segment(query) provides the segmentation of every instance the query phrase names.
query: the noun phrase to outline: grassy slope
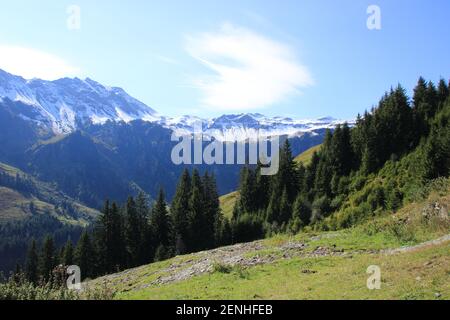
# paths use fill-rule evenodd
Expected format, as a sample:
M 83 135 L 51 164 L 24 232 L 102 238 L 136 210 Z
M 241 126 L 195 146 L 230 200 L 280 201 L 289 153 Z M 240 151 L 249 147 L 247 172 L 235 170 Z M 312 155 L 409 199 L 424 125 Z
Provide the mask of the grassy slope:
M 220 197 L 220 206 L 225 217 L 231 219 L 234 206 L 240 193 L 236 191 L 231 193 L 224 195 Z M 321 145 L 313 147 L 309 149 L 297 156 L 294 160 L 299 163 L 301 161 L 304 165 L 308 165 L 311 159 L 314 152 L 320 150 Z
M 35 209 L 35 214 L 46 214 L 50 213 L 63 222 L 77 224 L 85 224 L 95 218 L 99 213 L 98 211 L 85 206 L 57 190 L 51 185 L 38 180 L 28 175 L 15 167 L 0 163 L 0 172 L 6 173 L 12 176 L 18 175 L 31 181 L 37 191 L 35 194 L 25 194 L 11 188 L 0 186 L 0 223 L 16 220 L 22 220 L 32 215 L 30 208 L 31 202 Z M 72 217 L 64 214 L 61 209 L 57 208 L 58 204 L 70 203 L 77 212 L 79 217 Z
M 180 256 L 95 280 L 94 284 L 104 283 L 118 291 L 117 298 L 122 299 L 437 299 L 450 299 L 450 244 L 448 240 L 436 245 L 413 248 L 403 253 L 389 253 L 387 249 L 415 245 L 450 233 L 450 219 L 446 210 L 443 217 L 441 211 L 433 211 L 428 204 L 438 203 L 443 208 L 450 208 L 450 189 L 443 194 L 434 193 L 425 201 L 408 205 L 394 215 L 380 216 L 359 226 L 337 232 L 327 232 L 317 233 L 310 231 L 293 236 L 283 235 L 252 243 L 223 248 L 213 251 Z M 369 290 L 366 286 L 368 275 L 366 271 L 369 265 L 378 265 L 381 269 L 382 281 L 381 290 Z M 194 275 L 174 281 L 161 282 L 165 277 L 175 274 L 183 276 L 195 264 L 202 266 Z M 224 252 L 231 254 L 239 252 L 234 264 L 226 264 L 220 258 Z M 255 260 L 261 262 L 254 265 L 243 263 Z M 300 249 L 295 244 L 303 244 Z
M 314 153 L 319 151 L 321 147 L 321 145 L 317 145 L 309 149 L 297 156 L 294 160 L 298 163 L 304 163 L 302 164 L 306 166 L 309 164 Z
M 228 273 L 214 272 L 164 286 L 157 286 L 142 290 L 120 294 L 118 297 L 124 299 L 435 299 L 437 294 L 444 299 L 450 299 L 450 289 L 449 272 L 450 258 L 448 254 L 450 250 L 450 243 L 425 249 L 421 249 L 414 252 L 389 256 L 382 254 L 371 255 L 363 254 L 352 257 L 334 257 L 296 258 L 278 261 L 272 264 L 260 265 L 248 269 L 243 272 L 235 271 Z M 377 265 L 381 267 L 382 283 L 380 290 L 367 290 L 366 283 L 368 276 L 365 271 L 369 265 Z
M 54 206 L 48 203 L 40 201 L 36 198 L 28 197 L 12 189 L 0 187 L 0 223 L 15 220 L 20 220 L 31 216 L 30 207 L 31 201 L 33 204 L 38 214 L 44 214 L 44 212 L 50 212 L 54 210 Z
M 239 194 L 236 190 L 235 192 L 230 193 L 220 197 L 219 199 L 220 203 L 220 209 L 221 207 L 223 213 L 226 218 L 231 219 L 233 214 L 233 210 L 236 202 L 238 198 Z

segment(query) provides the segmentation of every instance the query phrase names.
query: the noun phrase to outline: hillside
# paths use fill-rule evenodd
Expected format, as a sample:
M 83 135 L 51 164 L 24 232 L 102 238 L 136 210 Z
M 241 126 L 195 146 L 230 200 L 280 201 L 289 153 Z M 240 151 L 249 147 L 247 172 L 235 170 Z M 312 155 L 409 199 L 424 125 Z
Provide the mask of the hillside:
M 91 222 L 98 216 L 99 212 L 83 205 L 58 190 L 52 185 L 38 180 L 16 168 L 0 162 L 0 223 L 22 220 L 29 218 L 34 215 L 50 215 L 65 223 L 79 224 L 84 226 Z
M 307 150 L 295 157 L 294 161 L 298 162 L 296 163 L 301 163 L 305 166 L 309 165 L 311 161 L 312 157 L 314 153 L 319 151 L 322 145 L 317 145 Z
M 407 205 L 394 215 L 385 215 L 351 229 L 331 232 L 315 232 L 310 230 L 293 236 L 280 235 L 267 239 L 181 256 L 107 276 L 85 283 L 89 287 L 105 286 L 110 290 L 116 291 L 116 298 L 121 299 L 450 299 L 450 288 L 448 277 L 450 258 L 450 218 L 448 211 L 450 204 L 450 189 L 448 184 L 444 189 L 432 191 L 426 200 Z M 381 267 L 381 290 L 369 290 L 366 286 L 366 281 L 369 276 L 366 271 L 371 264 Z
M 232 217 L 234 207 L 239 195 L 238 191 L 236 191 L 231 193 L 224 195 L 219 198 L 220 203 L 220 207 L 224 216 L 225 217 L 229 219 L 233 218 Z
M 95 220 L 100 213 L 96 210 L 85 206 L 55 188 L 53 184 L 43 182 L 14 167 L 1 163 L 0 164 L 0 271 L 7 273 L 15 267 L 18 262 L 23 264 L 31 238 L 39 242 L 48 234 L 54 235 L 55 243 L 59 246 L 71 239 L 76 241 L 84 228 Z

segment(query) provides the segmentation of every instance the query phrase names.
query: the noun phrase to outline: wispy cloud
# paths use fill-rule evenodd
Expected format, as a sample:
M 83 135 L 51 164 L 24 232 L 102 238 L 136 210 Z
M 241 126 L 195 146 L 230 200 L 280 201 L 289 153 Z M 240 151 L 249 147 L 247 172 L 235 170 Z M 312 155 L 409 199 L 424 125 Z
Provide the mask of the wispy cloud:
M 80 71 L 79 69 L 71 65 L 63 59 L 52 54 L 31 48 L 16 46 L 0 45 L 0 68 L 6 71 L 23 77 L 27 79 L 35 78 L 39 78 L 47 80 L 52 80 L 67 76 L 72 76 L 79 75 Z
M 180 65 L 180 62 L 177 60 L 173 58 L 167 56 L 161 55 L 155 55 L 156 58 L 161 61 L 168 64 L 176 65 Z
M 205 74 L 195 77 L 192 82 L 195 86 L 201 90 L 203 95 L 202 102 L 205 106 L 225 110 L 246 110 L 271 106 L 303 88 L 313 84 L 313 80 L 307 68 L 298 61 L 293 50 L 287 45 L 256 33 L 248 29 L 228 24 L 224 24 L 219 31 L 187 36 L 186 41 L 186 48 L 190 55 L 202 63 L 213 73 L 209 75 Z

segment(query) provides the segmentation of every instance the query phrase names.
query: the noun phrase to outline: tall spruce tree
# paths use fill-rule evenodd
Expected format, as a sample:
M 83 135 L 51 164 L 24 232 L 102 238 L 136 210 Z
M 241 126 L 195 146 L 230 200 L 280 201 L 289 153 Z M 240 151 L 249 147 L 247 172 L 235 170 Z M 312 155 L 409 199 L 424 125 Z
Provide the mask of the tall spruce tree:
M 170 217 L 167 210 L 167 206 L 162 188 L 161 188 L 159 192 L 157 200 L 152 209 L 151 222 L 152 230 L 154 234 L 154 240 L 157 248 L 161 246 L 165 248 L 158 250 L 164 250 L 166 253 L 172 249 L 172 244 L 171 233 L 172 235 Z
M 239 208 L 242 213 L 251 213 L 255 212 L 257 208 L 256 197 L 257 188 L 256 183 L 256 175 L 254 171 L 246 165 L 241 171 L 240 179 L 239 194 L 240 194 L 239 199 Z
M 86 231 L 84 231 L 81 236 L 76 247 L 74 256 L 74 260 L 79 267 L 82 275 L 83 279 L 91 277 L 95 275 L 95 253 L 91 239 L 89 233 Z
M 127 266 L 132 267 L 139 265 L 141 260 L 140 253 L 140 248 L 142 241 L 142 231 L 143 227 L 142 222 L 139 216 L 136 204 L 133 197 L 129 197 L 126 204 L 125 213 L 125 237 L 127 253 Z
M 151 262 L 152 260 L 154 251 L 154 247 L 153 240 L 150 223 L 150 215 L 149 204 L 147 196 L 141 191 L 136 198 L 136 206 L 137 214 L 140 226 L 141 238 L 139 249 L 139 265 Z
M 221 228 L 221 223 L 222 221 L 219 197 L 216 184 L 215 175 L 210 175 L 206 171 L 202 180 L 203 184 L 204 198 L 204 216 L 206 226 L 204 236 L 205 247 L 210 248 L 214 247 L 216 240 L 217 235 L 215 234 L 218 232 L 217 228 Z
M 191 197 L 189 203 L 189 242 L 187 245 L 189 251 L 199 251 L 205 249 L 204 237 L 203 235 L 207 227 L 207 225 L 204 213 L 204 194 L 202 182 L 198 171 L 195 168 L 192 175 L 192 188 Z
M 301 223 L 302 227 L 310 224 L 312 212 L 311 205 L 306 196 L 299 194 L 299 195 L 296 200 L 293 207 L 293 211 L 292 215 L 293 219 L 297 219 L 302 222 Z
M 69 266 L 73 264 L 74 259 L 73 244 L 71 240 L 69 238 L 64 247 L 61 263 L 66 266 Z
M 43 281 L 46 282 L 50 281 L 52 277 L 52 272 L 56 264 L 55 261 L 55 251 L 54 242 L 53 238 L 49 235 L 47 235 L 44 240 L 39 259 L 39 272 L 42 277 Z
M 189 203 L 191 195 L 191 178 L 188 170 L 185 168 L 181 177 L 176 190 L 174 198 L 172 202 L 171 210 L 171 214 L 173 222 L 175 245 L 175 249 L 177 254 L 181 254 L 186 252 L 187 248 L 187 243 L 189 240 L 189 221 L 188 217 L 189 213 Z
M 26 277 L 28 281 L 34 284 L 38 282 L 39 277 L 38 262 L 38 255 L 36 241 L 33 239 L 31 242 L 27 255 L 25 271 Z
M 99 269 L 106 273 L 119 271 L 126 265 L 125 260 L 125 243 L 123 233 L 123 228 L 122 217 L 116 203 L 114 203 L 110 206 L 109 201 L 106 201 L 95 231 L 95 235 L 100 262 L 99 265 Z
M 440 110 L 443 108 L 444 104 L 448 98 L 449 96 L 449 88 L 447 85 L 447 84 L 444 79 L 440 79 L 438 86 L 437 92 L 439 104 L 438 110 Z

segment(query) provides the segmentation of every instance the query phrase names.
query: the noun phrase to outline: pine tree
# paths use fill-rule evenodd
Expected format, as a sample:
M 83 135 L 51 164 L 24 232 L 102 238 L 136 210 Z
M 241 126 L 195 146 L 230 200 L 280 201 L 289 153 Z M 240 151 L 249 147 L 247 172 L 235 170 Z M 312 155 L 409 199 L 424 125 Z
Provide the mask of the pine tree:
M 139 218 L 137 207 L 133 197 L 129 197 L 127 201 L 125 212 L 126 212 L 125 219 L 125 238 L 128 257 L 128 261 L 127 266 L 132 267 L 139 265 L 140 261 L 140 248 L 142 241 L 142 229 L 143 227 L 142 222 Z
M 297 198 L 294 204 L 292 216 L 293 216 L 293 219 L 297 219 L 302 222 L 301 223 L 302 227 L 310 224 L 312 211 L 311 209 L 311 205 L 307 198 L 303 195 L 300 194 Z
M 272 192 L 266 212 L 266 220 L 270 223 L 276 222 L 280 221 L 280 200 L 279 189 L 274 188 L 273 187 Z
M 126 254 L 125 256 L 126 249 L 126 245 L 123 230 L 124 230 L 123 225 L 123 217 L 120 212 L 119 208 L 114 201 L 111 207 L 110 224 L 110 241 L 108 245 L 108 251 L 112 258 L 112 271 L 117 271 L 121 270 L 126 267 Z
M 281 225 L 288 222 L 291 218 L 292 212 L 291 202 L 289 201 L 287 189 L 285 186 L 280 201 L 280 213 L 278 219 L 278 223 Z
M 281 150 L 280 155 L 279 171 L 275 178 L 279 180 L 277 184 L 281 191 L 282 190 L 286 189 L 288 201 L 292 203 L 295 199 L 298 192 L 298 182 L 296 178 L 297 177 L 296 164 L 292 155 L 291 147 L 288 139 L 286 139 Z
M 203 186 L 198 171 L 194 169 L 192 176 L 192 189 L 191 196 L 189 204 L 189 242 L 187 245 L 188 251 L 199 251 L 205 249 L 205 247 L 203 235 L 207 226 L 205 219 L 204 212 L 204 195 Z
M 61 263 L 66 266 L 70 266 L 72 265 L 74 260 L 73 257 L 74 254 L 73 249 L 73 244 L 71 240 L 69 239 L 64 247 L 62 259 Z
M 181 254 L 186 252 L 186 244 L 189 238 L 188 230 L 189 228 L 188 224 L 189 222 L 188 218 L 189 210 L 189 203 L 191 195 L 191 178 L 188 170 L 185 168 L 178 184 L 174 198 L 172 202 L 171 211 L 172 221 L 173 219 L 174 236 L 176 243 L 176 250 L 177 254 Z
M 436 117 L 436 118 L 432 124 L 430 135 L 424 148 L 425 158 L 424 168 L 425 170 L 425 174 L 424 178 L 429 179 L 435 179 L 439 177 L 448 177 L 450 173 L 450 100 L 447 100 L 445 106 L 442 110 Z
M 36 241 L 33 239 L 29 248 L 27 256 L 26 265 L 26 269 L 25 271 L 27 280 L 35 285 L 38 281 L 38 255 L 37 250 Z
M 448 98 L 449 96 L 449 88 L 446 83 L 444 79 L 440 79 L 438 86 L 437 93 L 439 104 L 438 110 L 440 110 L 443 108 L 444 104 Z
M 203 182 L 204 200 L 204 222 L 206 226 L 204 236 L 205 247 L 210 248 L 214 247 L 216 240 L 216 233 L 218 232 L 217 228 L 221 229 L 221 223 L 222 221 L 220 205 L 216 182 L 214 175 L 210 175 L 206 172 L 203 177 L 202 182 Z
M 39 272 L 44 282 L 47 282 L 51 280 L 52 272 L 55 265 L 55 253 L 54 242 L 52 237 L 48 235 L 45 237 L 43 245 L 41 251 L 39 262 Z
M 83 278 L 89 278 L 95 275 L 94 269 L 95 253 L 88 231 L 84 231 L 81 236 L 76 247 L 74 256 L 74 260 L 79 267 Z
M 256 206 L 257 210 L 266 210 L 266 209 L 268 205 L 270 192 L 270 180 L 268 176 L 266 175 L 262 175 L 261 172 L 262 165 L 259 162 L 256 171 L 256 190 L 255 194 L 256 200 Z
M 317 169 L 319 165 L 320 159 L 318 152 L 314 152 L 312 156 L 311 161 L 306 170 L 305 180 L 306 184 L 306 189 L 310 191 L 309 192 L 311 195 L 313 193 L 314 185 Z
M 141 227 L 140 229 L 141 235 L 140 234 L 141 239 L 139 249 L 139 265 L 145 264 L 151 262 L 153 257 L 154 248 L 152 235 L 149 218 L 150 214 L 147 196 L 141 191 L 136 198 L 136 207 L 139 223 Z
M 432 82 L 427 83 L 421 76 L 414 91 L 413 101 L 414 111 L 415 125 L 418 130 L 418 136 L 428 135 L 429 130 L 429 122 L 432 116 L 436 113 L 438 106 L 438 94 L 436 88 Z
M 156 244 L 156 248 L 162 245 L 167 252 L 172 245 L 171 232 L 171 224 L 170 217 L 167 211 L 167 206 L 162 188 L 161 188 L 156 202 L 153 208 L 151 217 L 151 221 L 152 231 L 154 234 L 154 240 Z
M 255 173 L 252 169 L 247 166 L 245 166 L 241 171 L 239 191 L 240 196 L 239 199 L 239 206 L 240 210 L 244 213 L 251 213 L 255 212 L 257 208 L 256 199 L 256 193 L 257 189 L 256 182 L 256 177 Z
M 108 201 L 106 201 L 95 231 L 96 244 L 100 262 L 98 268 L 103 273 L 115 272 L 126 266 L 125 260 L 126 256 L 124 254 L 126 251 L 122 225 L 123 227 L 122 218 L 118 207 L 115 202 L 110 206 Z

